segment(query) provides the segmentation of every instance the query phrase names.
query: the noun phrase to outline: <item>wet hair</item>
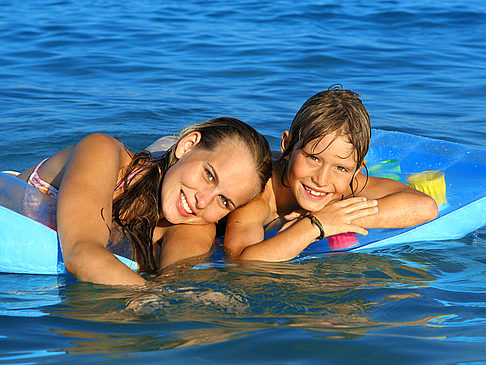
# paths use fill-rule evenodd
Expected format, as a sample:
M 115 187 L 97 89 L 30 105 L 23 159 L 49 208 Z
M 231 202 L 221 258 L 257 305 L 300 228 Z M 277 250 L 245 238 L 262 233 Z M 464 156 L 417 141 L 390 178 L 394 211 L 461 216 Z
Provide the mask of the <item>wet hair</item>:
M 332 85 L 328 90 L 317 93 L 306 101 L 299 110 L 293 119 L 287 140 L 287 145 L 281 156 L 280 161 L 284 162 L 286 156 L 290 155 L 294 148 L 302 148 L 310 142 L 317 139 L 318 140 L 332 133 L 336 133 L 336 136 L 345 136 L 353 146 L 358 168 L 362 165 L 369 148 L 371 133 L 370 117 L 358 94 L 349 90 L 343 89 L 341 85 Z M 283 181 L 288 165 L 285 165 L 284 170 L 281 177 Z M 351 182 L 351 189 L 354 193 L 353 187 Z
M 178 160 L 174 153 L 180 140 L 189 134 L 196 131 L 201 133 L 201 138 L 199 142 L 194 148 L 212 151 L 220 144 L 230 140 L 244 146 L 254 162 L 255 170 L 259 180 L 259 187 L 258 192 L 262 192 L 268 179 L 271 175 L 272 167 L 270 147 L 266 139 L 252 127 L 238 119 L 226 117 L 220 117 L 183 129 L 179 135 L 179 140 L 160 157 L 156 157 L 146 150 L 136 153 L 133 157 L 117 187 L 122 187 L 123 191 L 113 202 L 112 214 L 114 222 L 120 226 L 124 234 L 132 244 L 134 255 L 141 272 L 157 273 L 160 260 L 160 252 L 159 245 L 153 243 L 153 235 L 155 227 L 161 218 L 162 204 L 161 190 L 165 174 Z M 139 172 L 142 166 L 144 173 L 136 182 L 131 183 L 130 175 Z

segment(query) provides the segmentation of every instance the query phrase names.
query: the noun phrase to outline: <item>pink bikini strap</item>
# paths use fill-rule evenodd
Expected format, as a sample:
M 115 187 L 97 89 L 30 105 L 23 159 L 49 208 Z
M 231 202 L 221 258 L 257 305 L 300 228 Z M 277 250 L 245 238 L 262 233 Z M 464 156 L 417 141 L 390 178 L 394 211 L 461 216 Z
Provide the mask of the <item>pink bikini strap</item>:
M 31 175 L 34 174 L 38 175 L 38 171 L 41 166 L 49 159 L 47 158 L 45 158 L 45 159 L 41 161 L 41 162 L 37 164 Z
M 123 180 L 118 186 L 115 190 L 115 192 L 117 191 L 125 185 L 125 181 L 128 182 L 135 176 L 140 172 L 149 167 L 155 164 L 153 163 L 151 163 L 136 170 L 129 175 L 126 180 Z
M 131 181 L 132 178 L 140 172 L 146 168 L 147 167 L 142 167 L 138 169 L 133 172 L 128 176 L 126 180 L 127 182 Z

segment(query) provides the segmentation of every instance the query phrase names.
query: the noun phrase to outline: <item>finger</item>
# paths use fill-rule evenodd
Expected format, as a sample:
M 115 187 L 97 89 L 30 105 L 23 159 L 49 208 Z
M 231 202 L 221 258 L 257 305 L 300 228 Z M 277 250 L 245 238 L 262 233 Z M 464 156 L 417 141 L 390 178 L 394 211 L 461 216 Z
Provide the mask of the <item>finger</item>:
M 354 197 L 350 198 L 347 198 L 343 200 L 338 201 L 332 204 L 343 207 L 353 206 L 351 205 L 367 202 L 367 198 L 365 197 Z
M 360 227 L 356 230 L 356 233 L 364 236 L 368 235 L 368 231 L 367 230 Z
M 365 229 L 359 226 L 351 225 L 347 226 L 348 232 L 353 232 L 364 236 L 368 235 L 368 231 Z
M 307 211 L 303 210 L 297 210 L 299 211 L 294 211 L 286 215 L 284 215 L 284 219 L 287 220 L 293 220 L 297 218 L 299 218 L 303 215 L 307 213 Z

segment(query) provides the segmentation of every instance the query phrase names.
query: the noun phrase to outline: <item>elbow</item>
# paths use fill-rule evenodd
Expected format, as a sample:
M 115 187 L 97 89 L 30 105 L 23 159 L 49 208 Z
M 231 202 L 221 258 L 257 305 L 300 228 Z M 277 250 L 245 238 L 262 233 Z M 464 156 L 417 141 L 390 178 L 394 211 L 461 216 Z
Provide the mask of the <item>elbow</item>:
M 247 261 L 261 261 L 260 259 L 256 258 L 251 255 L 251 252 L 248 252 L 247 247 L 237 250 L 232 250 L 226 247 L 224 249 L 225 253 L 229 260 L 233 263 L 241 263 Z
M 81 266 L 78 259 L 77 258 L 71 259 L 66 259 L 65 257 L 64 262 L 64 266 L 67 272 L 74 276 L 77 279 L 81 281 L 85 281 L 82 276 Z
M 75 248 L 68 253 L 63 252 L 64 268 L 65 266 L 66 271 L 72 275 L 77 279 L 81 281 L 91 281 L 88 269 L 86 263 L 89 262 L 89 257 L 86 257 L 86 251 L 79 247 L 75 246 Z
M 421 208 L 421 214 L 423 222 L 424 223 L 433 220 L 438 217 L 439 211 L 438 206 L 436 202 L 432 197 L 428 196 L 426 198 L 420 206 Z
M 241 255 L 243 251 L 244 250 L 240 250 L 237 252 L 228 248 L 229 247 L 225 246 L 223 248 L 225 253 L 227 257 L 232 263 L 236 263 L 242 261 Z

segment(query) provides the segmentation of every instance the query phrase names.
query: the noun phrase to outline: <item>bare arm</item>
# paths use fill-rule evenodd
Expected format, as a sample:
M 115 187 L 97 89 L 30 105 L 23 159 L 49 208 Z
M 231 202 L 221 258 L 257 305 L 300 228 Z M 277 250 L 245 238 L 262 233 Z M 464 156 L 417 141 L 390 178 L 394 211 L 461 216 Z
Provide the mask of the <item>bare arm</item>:
M 178 271 L 178 266 L 185 266 L 189 263 L 193 266 L 206 257 L 210 250 L 214 241 L 216 233 L 216 228 L 214 224 L 202 225 L 187 225 L 181 224 L 169 227 L 166 231 L 162 239 L 160 269 L 165 273 L 172 270 Z
M 291 227 L 264 241 L 264 232 L 263 225 L 255 222 L 244 221 L 245 215 L 243 211 L 230 215 L 227 226 L 225 235 L 224 244 L 225 252 L 231 260 L 237 261 L 241 260 L 245 261 L 249 260 L 272 261 L 283 261 L 288 260 L 296 256 L 311 243 L 315 240 L 319 233 L 314 230 L 309 220 L 307 219 L 294 222 Z
M 121 143 L 112 137 L 100 134 L 93 134 L 80 141 L 71 151 L 65 168 L 65 172 L 60 186 L 57 207 L 57 219 L 58 231 L 66 269 L 80 280 L 104 284 L 143 285 L 146 281 L 140 276 L 118 260 L 115 256 L 106 249 L 111 224 L 113 193 L 120 169 L 127 161 L 126 153 Z
M 262 218 L 266 215 L 255 211 L 256 206 L 250 204 L 231 213 L 228 219 L 224 243 L 225 251 L 232 260 L 286 261 L 295 257 L 299 254 L 320 235 L 319 229 L 307 218 L 297 219 L 289 222 L 274 236 L 264 241 L 264 227 Z M 313 214 L 324 224 L 326 236 L 347 232 L 355 232 L 365 235 L 368 231 L 352 223 L 357 218 L 368 215 L 376 214 L 376 201 L 368 201 L 363 198 L 352 198 L 326 206 L 322 211 Z
M 368 228 L 398 228 L 416 225 L 435 218 L 437 214 L 437 206 L 434 200 L 428 196 L 394 180 L 370 177 L 364 189 L 358 191 L 357 197 L 349 198 L 329 204 L 320 211 L 313 213 L 321 222 L 324 227 L 326 237 L 340 233 L 351 232 L 366 235 Z M 287 223 L 279 233 L 270 239 L 264 240 L 265 205 L 262 199 L 239 209 L 229 215 L 226 231 L 224 247 L 227 254 L 232 260 L 249 260 L 284 261 L 295 257 L 319 236 L 320 231 L 306 218 L 297 220 Z M 367 177 L 361 174 L 357 176 L 359 186 L 363 186 Z
M 378 202 L 378 212 L 377 214 L 359 218 L 353 221 L 354 224 L 367 228 L 400 228 L 418 225 L 436 218 L 438 214 L 438 208 L 436 203 L 433 198 L 404 184 L 394 180 L 383 178 L 369 177 L 365 187 L 361 192 L 358 188 L 357 196 L 362 196 L 368 199 L 376 199 Z M 357 175 L 358 182 L 358 186 L 363 186 L 367 177 L 364 174 Z

